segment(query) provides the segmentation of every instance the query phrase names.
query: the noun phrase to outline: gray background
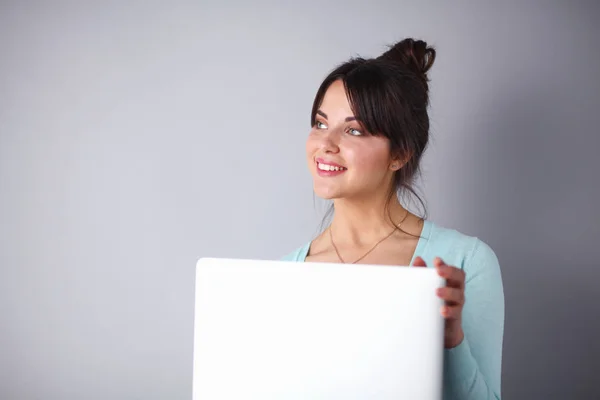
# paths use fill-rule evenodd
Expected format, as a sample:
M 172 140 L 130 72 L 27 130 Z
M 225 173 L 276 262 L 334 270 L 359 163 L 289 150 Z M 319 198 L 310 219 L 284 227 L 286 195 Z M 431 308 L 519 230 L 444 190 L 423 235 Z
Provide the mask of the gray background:
M 482 238 L 496 250 L 502 265 L 506 298 L 506 323 L 502 397 L 509 399 L 600 399 L 597 380 L 600 328 L 598 297 L 600 220 L 600 151 L 599 6 L 593 2 L 551 2 L 435 3 L 388 1 L 349 3 L 340 0 L 279 4 L 207 1 L 191 3 L 112 2 L 56 3 L 3 1 L 0 8 L 0 397 L 4 399 L 191 399 L 194 263 L 199 256 L 277 258 L 310 240 L 319 224 L 322 207 L 315 207 L 304 154 L 311 102 L 320 81 L 333 66 L 352 55 L 377 56 L 390 43 L 407 36 L 423 38 L 438 48 L 438 58 L 432 72 L 432 142 L 425 158 L 423 189 L 433 221 Z

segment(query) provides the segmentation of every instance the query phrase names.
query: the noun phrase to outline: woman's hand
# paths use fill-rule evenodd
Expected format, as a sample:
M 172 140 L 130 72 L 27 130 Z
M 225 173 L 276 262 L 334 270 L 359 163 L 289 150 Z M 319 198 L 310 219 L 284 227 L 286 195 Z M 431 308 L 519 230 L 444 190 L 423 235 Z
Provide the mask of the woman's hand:
M 458 268 L 445 264 L 441 258 L 436 257 L 434 261 L 434 266 L 440 276 L 446 279 L 446 286 L 437 290 L 437 295 L 445 301 L 445 305 L 441 308 L 441 313 L 445 320 L 444 344 L 445 348 L 452 348 L 457 346 L 464 340 L 464 333 L 462 329 L 462 311 L 465 300 L 464 292 L 465 288 L 465 275 L 464 271 Z M 416 257 L 412 266 L 426 267 L 426 264 L 421 257 Z

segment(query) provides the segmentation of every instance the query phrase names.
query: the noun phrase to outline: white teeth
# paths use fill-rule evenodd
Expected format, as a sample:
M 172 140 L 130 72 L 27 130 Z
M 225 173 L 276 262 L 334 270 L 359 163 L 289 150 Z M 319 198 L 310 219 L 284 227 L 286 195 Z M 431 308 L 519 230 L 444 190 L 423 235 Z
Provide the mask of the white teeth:
M 319 163 L 318 164 L 318 169 L 325 171 L 336 171 L 345 170 L 345 168 L 343 167 L 339 167 L 325 164 Z

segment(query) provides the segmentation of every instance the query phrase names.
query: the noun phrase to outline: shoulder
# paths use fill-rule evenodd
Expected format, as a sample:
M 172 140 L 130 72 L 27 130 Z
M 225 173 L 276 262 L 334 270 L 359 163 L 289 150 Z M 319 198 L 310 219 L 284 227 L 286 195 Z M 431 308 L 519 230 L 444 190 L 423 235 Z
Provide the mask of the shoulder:
M 427 240 L 426 250 L 428 258 L 440 257 L 447 263 L 463 269 L 472 277 L 483 271 L 499 273 L 499 261 L 497 255 L 490 245 L 478 237 L 465 234 L 454 229 L 447 228 L 430 222 L 430 228 Z
M 456 230 L 442 227 L 432 224 L 426 249 L 427 257 L 425 261 L 429 264 L 436 256 L 441 258 L 448 264 L 460 268 L 465 272 L 466 284 L 466 291 L 471 299 L 476 299 L 470 302 L 469 309 L 473 309 L 473 304 L 483 305 L 493 303 L 499 313 L 503 314 L 504 294 L 503 281 L 498 257 L 492 247 L 478 237 L 464 234 Z
M 310 241 L 309 243 L 297 248 L 280 259 L 282 261 L 287 261 L 304 262 L 310 246 Z

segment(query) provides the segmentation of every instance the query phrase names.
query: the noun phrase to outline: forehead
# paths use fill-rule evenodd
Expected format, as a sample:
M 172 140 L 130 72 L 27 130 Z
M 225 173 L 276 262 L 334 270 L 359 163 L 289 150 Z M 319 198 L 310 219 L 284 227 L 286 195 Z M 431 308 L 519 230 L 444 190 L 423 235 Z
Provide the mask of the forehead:
M 345 117 L 353 115 L 353 112 L 350 105 L 343 82 L 341 80 L 337 80 L 330 85 L 323 98 L 320 108 L 322 110 L 329 115 L 344 114 L 339 116 Z

